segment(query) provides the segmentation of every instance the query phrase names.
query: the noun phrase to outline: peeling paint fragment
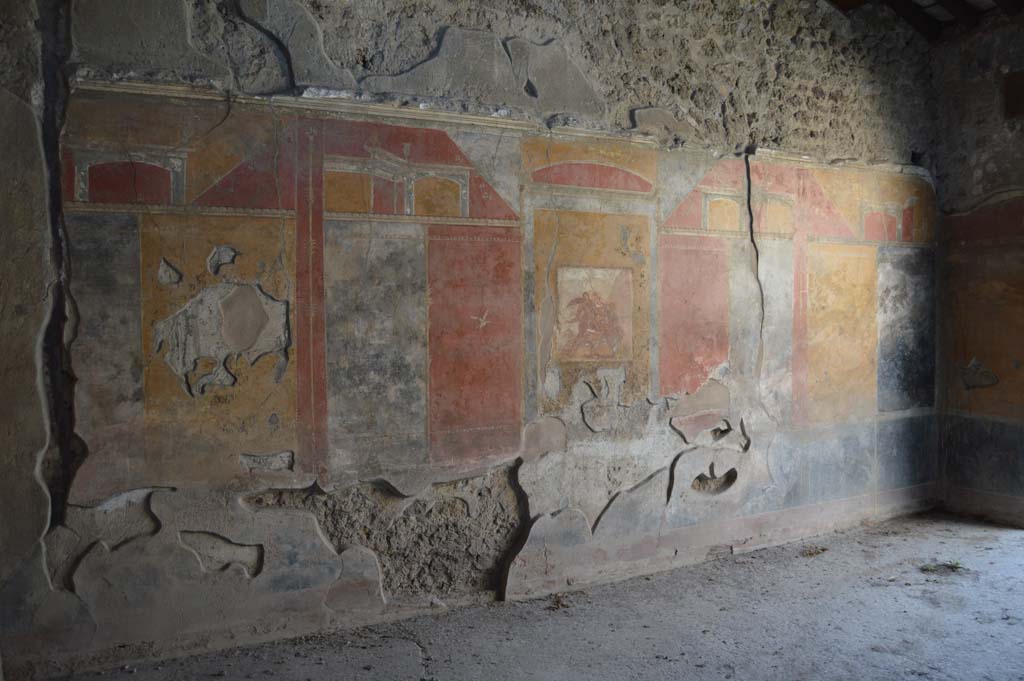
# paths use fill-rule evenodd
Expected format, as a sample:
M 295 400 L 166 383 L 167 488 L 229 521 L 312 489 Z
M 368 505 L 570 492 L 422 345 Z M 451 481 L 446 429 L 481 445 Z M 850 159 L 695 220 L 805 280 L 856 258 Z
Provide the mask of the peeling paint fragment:
M 714 426 L 701 431 L 687 440 L 688 444 L 693 444 L 710 449 L 729 450 L 743 453 L 748 450 L 751 442 L 745 431 L 743 420 L 741 418 L 739 428 L 733 428 L 732 424 L 726 419 L 719 419 Z M 672 418 L 669 423 L 678 433 L 683 434 L 679 427 L 679 418 Z
M 262 544 L 249 545 L 234 542 L 227 538 L 212 532 L 183 530 L 179 534 L 181 544 L 195 553 L 205 571 L 227 571 L 234 566 L 240 567 L 247 578 L 253 578 L 262 572 L 264 553 Z
M 290 451 L 282 451 L 277 453 L 267 454 L 240 454 L 239 459 L 240 463 L 251 472 L 255 470 L 280 471 L 288 470 L 289 471 L 293 470 L 294 460 L 294 452 Z
M 965 389 L 968 390 L 991 387 L 995 385 L 999 382 L 999 378 L 994 372 L 983 365 L 982 362 L 975 357 L 965 367 L 961 368 L 960 375 Z
M 164 258 L 161 258 L 157 277 L 160 284 L 166 286 L 174 286 L 181 282 L 182 276 L 181 272 L 174 267 L 171 263 Z
M 153 493 L 165 488 L 140 488 L 115 495 L 94 506 L 68 505 L 63 524 L 54 527 L 43 539 L 47 549 L 47 567 L 53 584 L 71 589 L 75 569 L 88 548 L 100 541 L 112 552 L 137 539 L 154 536 L 162 525 L 151 509 L 151 498 Z
M 351 546 L 341 552 L 339 556 L 342 563 L 341 574 L 328 592 L 325 603 L 327 607 L 337 612 L 379 613 L 384 609 L 385 601 L 382 586 L 380 566 L 376 555 L 369 549 L 359 546 Z
M 736 468 L 731 468 L 723 475 L 719 477 L 715 474 L 714 463 L 711 463 L 707 473 L 700 473 L 693 481 L 691 485 L 692 489 L 701 493 L 714 495 L 722 493 L 731 488 L 738 478 L 738 473 Z
M 515 468 L 500 468 L 484 476 L 437 484 L 429 487 L 415 497 L 402 497 L 386 482 L 365 483 L 325 492 L 316 485 L 303 489 L 270 489 L 243 497 L 243 505 L 260 513 L 302 510 L 314 515 L 323 535 L 343 558 L 349 548 L 360 545 L 373 553 L 379 561 L 384 591 L 390 595 L 431 594 L 436 596 L 498 587 L 507 556 L 527 521 L 525 500 L 518 491 Z
M 218 275 L 221 267 L 229 264 L 233 264 L 236 257 L 239 254 L 237 250 L 230 246 L 226 245 L 217 245 L 211 252 L 207 260 L 207 268 L 211 274 Z
M 204 393 L 209 386 L 231 387 L 236 379 L 227 366 L 227 359 L 242 356 L 252 365 L 265 354 L 277 352 L 282 353 L 282 362 L 286 362 L 285 351 L 290 342 L 287 318 L 288 302 L 274 300 L 256 285 L 240 284 L 219 284 L 202 290 L 180 310 L 171 316 L 156 323 L 154 329 L 154 352 L 165 350 L 163 358 L 178 378 L 184 391 L 190 396 Z M 194 378 L 190 377 L 203 357 L 215 362 L 215 366 L 206 373 Z
M 633 404 L 625 404 L 623 398 L 623 388 L 626 382 L 626 374 L 622 367 L 614 369 L 598 369 L 596 381 L 582 381 L 592 397 L 581 402 L 580 409 L 583 422 L 593 433 L 610 433 L 617 434 L 633 430 L 647 422 L 655 403 L 648 400 L 641 400 Z
M 234 352 L 244 352 L 254 345 L 269 321 L 269 318 L 261 303 L 256 290 L 250 286 L 237 288 L 219 301 L 222 319 L 221 334 L 228 347 Z
M 528 423 L 524 429 L 523 444 L 520 454 L 523 460 L 532 460 L 550 452 L 560 452 L 565 450 L 567 443 L 567 432 L 565 424 L 560 419 L 553 417 L 544 417 L 538 420 Z
M 673 404 L 671 424 L 687 440 L 693 439 L 699 433 L 715 426 L 731 411 L 731 397 L 729 389 L 723 384 L 713 379 L 708 379 L 701 387 L 692 394 L 684 394 Z

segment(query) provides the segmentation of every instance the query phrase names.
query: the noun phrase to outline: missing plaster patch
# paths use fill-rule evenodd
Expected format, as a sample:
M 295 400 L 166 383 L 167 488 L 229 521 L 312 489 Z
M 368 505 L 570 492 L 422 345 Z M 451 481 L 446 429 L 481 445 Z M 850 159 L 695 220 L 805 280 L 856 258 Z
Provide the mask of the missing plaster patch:
M 267 454 L 239 454 L 239 460 L 241 465 L 251 472 L 260 470 L 267 471 L 289 471 L 293 470 L 294 462 L 294 453 L 291 451 L 282 451 L 277 453 Z
M 290 342 L 288 324 L 288 303 L 271 298 L 257 285 L 228 283 L 211 286 L 201 291 L 176 313 L 154 325 L 154 353 L 164 349 L 163 359 L 178 378 L 183 390 L 190 396 L 203 393 L 211 386 L 229 387 L 235 385 L 235 376 L 227 369 L 228 358 L 244 357 L 251 365 L 266 354 L 280 353 L 282 365 L 287 361 L 286 350 Z M 213 362 L 212 368 L 193 377 L 202 358 Z M 279 366 L 278 376 L 284 373 Z
M 261 334 L 270 320 L 255 288 L 251 286 L 241 286 L 236 288 L 220 300 L 221 322 L 221 335 L 225 343 L 233 352 L 240 353 L 246 351 L 257 343 Z
M 227 538 L 215 533 L 203 531 L 188 531 L 184 530 L 179 533 L 180 543 L 193 552 L 205 571 L 228 571 L 233 566 L 239 566 L 248 578 L 253 578 L 263 570 L 264 548 L 261 544 L 252 545 L 236 543 Z
M 339 553 L 352 546 L 361 546 L 373 552 L 380 561 L 384 590 L 387 594 L 432 594 L 443 595 L 498 588 L 507 559 L 528 520 L 525 497 L 518 488 L 515 468 L 502 468 L 484 476 L 434 485 L 416 498 L 400 496 L 384 482 L 366 483 L 326 492 L 315 485 L 305 489 L 274 489 L 247 496 L 243 501 L 246 506 L 260 513 L 276 509 L 305 510 L 315 516 L 324 535 Z
M 708 473 L 700 473 L 693 481 L 691 486 L 694 490 L 704 494 L 713 495 L 721 494 L 726 491 L 734 485 L 738 477 L 738 473 L 736 469 L 732 468 L 723 475 L 719 477 L 715 472 L 714 463 L 710 463 Z
M 233 263 L 238 254 L 237 250 L 230 246 L 224 245 L 217 245 L 211 252 L 207 260 L 207 266 L 208 270 L 211 274 L 218 275 L 221 267 Z
M 970 390 L 990 387 L 995 385 L 999 382 L 999 378 L 994 372 L 983 365 L 975 356 L 966 366 L 961 368 L 960 374 L 965 390 Z
M 68 505 L 63 523 L 52 528 L 43 539 L 47 550 L 47 566 L 52 583 L 73 591 L 73 577 L 76 569 L 91 547 L 98 542 L 104 544 L 111 553 L 139 539 L 156 535 L 163 525 L 152 509 L 152 495 L 158 491 L 173 491 L 173 488 L 140 488 L 115 495 L 94 506 Z
M 161 285 L 168 286 L 176 286 L 182 279 L 182 275 L 178 269 L 174 267 L 171 263 L 162 257 L 160 263 L 158 270 L 158 280 Z

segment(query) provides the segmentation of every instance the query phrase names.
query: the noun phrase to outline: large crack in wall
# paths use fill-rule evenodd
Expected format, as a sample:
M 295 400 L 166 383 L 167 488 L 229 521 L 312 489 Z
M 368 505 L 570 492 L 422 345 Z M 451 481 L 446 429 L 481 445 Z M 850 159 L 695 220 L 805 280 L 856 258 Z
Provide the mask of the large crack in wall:
M 499 468 L 484 476 L 436 485 L 419 497 L 401 497 L 380 484 L 365 483 L 327 493 L 315 486 L 299 490 L 271 490 L 247 497 L 246 502 L 255 508 L 304 509 L 315 516 L 323 533 L 339 552 L 348 546 L 357 545 L 373 550 L 381 564 L 385 594 L 392 595 L 432 594 L 447 595 L 498 589 L 505 561 L 527 521 L 526 503 L 516 480 L 516 466 Z
M 63 522 L 71 484 L 87 453 L 86 444 L 74 434 L 74 378 L 68 346 L 74 333 L 74 304 L 69 291 L 70 271 L 63 211 L 60 135 L 63 127 L 68 93 L 68 87 L 64 68 L 71 50 L 69 4 L 55 0 L 44 0 L 37 3 L 43 43 L 41 57 L 43 81 L 43 104 L 41 128 L 47 175 L 50 222 L 51 256 L 56 278 L 51 287 L 52 310 L 42 343 L 44 379 L 49 406 L 51 435 L 50 446 L 42 457 L 40 471 L 50 495 L 50 528 Z

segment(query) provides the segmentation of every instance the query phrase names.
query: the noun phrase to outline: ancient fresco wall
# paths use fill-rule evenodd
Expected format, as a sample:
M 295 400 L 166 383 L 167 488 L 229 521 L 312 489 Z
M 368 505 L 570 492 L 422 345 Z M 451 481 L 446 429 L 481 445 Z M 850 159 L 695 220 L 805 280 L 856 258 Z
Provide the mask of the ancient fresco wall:
M 3 651 L 17 671 L 41 673 L 79 664 L 273 637 L 411 613 L 489 595 L 518 598 L 750 549 L 929 504 L 938 497 L 934 405 L 934 194 L 926 178 L 912 171 L 816 166 L 772 154 L 728 157 L 660 148 L 649 139 L 540 128 L 528 123 L 284 98 L 222 100 L 200 92 L 109 85 L 80 87 L 71 98 L 60 152 L 77 330 L 72 339 L 76 431 L 88 450 L 69 491 L 66 516 L 45 534 L 45 574 L 26 568 L 4 587 Z M 43 635 L 60 644 L 36 656 Z

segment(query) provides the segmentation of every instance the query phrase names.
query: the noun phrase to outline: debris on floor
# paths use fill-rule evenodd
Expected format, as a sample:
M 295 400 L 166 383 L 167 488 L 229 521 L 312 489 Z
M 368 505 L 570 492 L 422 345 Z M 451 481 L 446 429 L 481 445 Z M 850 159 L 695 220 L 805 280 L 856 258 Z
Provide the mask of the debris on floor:
M 955 560 L 936 563 L 928 563 L 920 567 L 921 572 L 932 574 L 952 574 L 967 570 L 960 562 Z
M 800 555 L 805 558 L 814 557 L 820 555 L 829 550 L 825 547 L 816 545 L 812 545 L 804 548 L 800 551 Z

